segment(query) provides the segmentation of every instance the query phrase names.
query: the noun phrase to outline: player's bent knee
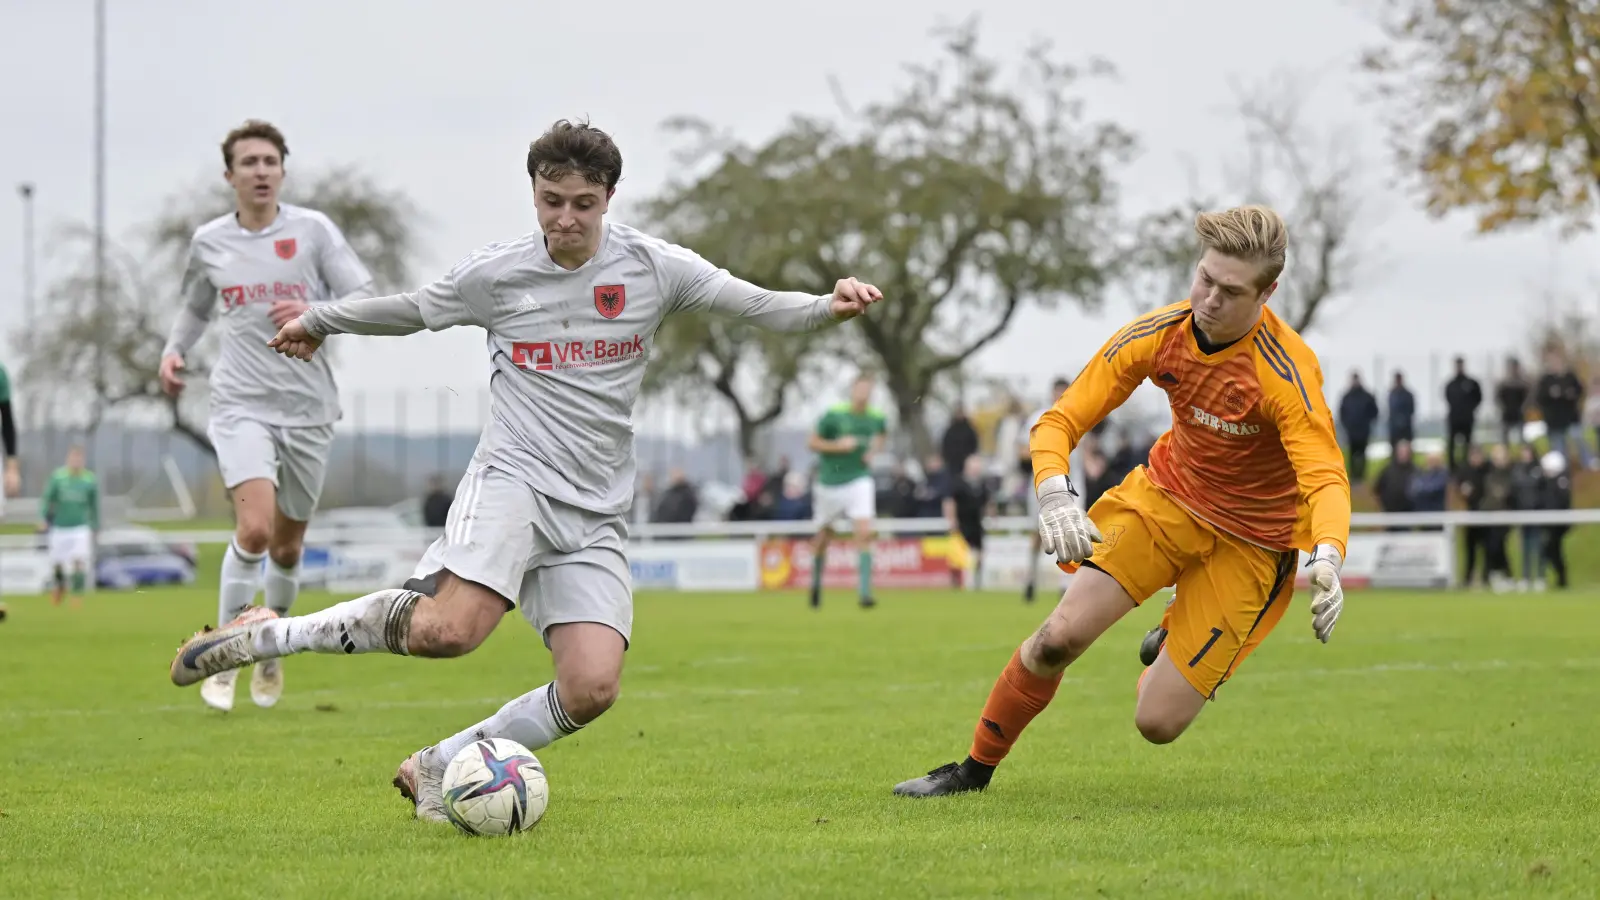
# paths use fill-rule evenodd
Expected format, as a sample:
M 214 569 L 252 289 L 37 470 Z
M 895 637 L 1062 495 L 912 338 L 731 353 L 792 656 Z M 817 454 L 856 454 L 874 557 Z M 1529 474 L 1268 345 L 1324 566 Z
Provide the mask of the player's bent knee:
M 620 679 L 616 677 L 599 676 L 591 677 L 580 675 L 573 679 L 558 681 L 563 705 L 569 716 L 580 725 L 588 723 L 596 719 L 614 705 L 620 693 Z
M 1172 716 L 1154 713 L 1147 713 L 1141 710 L 1135 713 L 1135 724 L 1141 735 L 1150 743 L 1160 745 L 1171 743 L 1184 733 L 1190 723 L 1186 720 L 1180 720 Z
M 270 544 L 267 551 L 269 556 L 276 565 L 284 569 L 290 569 L 299 564 L 303 554 L 303 540 L 298 537 L 290 539 L 282 539 L 275 535 Z
M 268 551 L 272 535 L 270 519 L 263 517 L 259 521 L 253 518 L 240 518 L 237 525 L 234 539 L 239 548 L 247 553 L 258 554 Z
M 437 658 L 453 658 L 472 652 L 491 634 L 508 608 L 508 602 L 487 587 L 455 577 L 447 572 L 440 574 L 437 592 L 417 603 L 408 638 L 408 650 L 412 655 Z

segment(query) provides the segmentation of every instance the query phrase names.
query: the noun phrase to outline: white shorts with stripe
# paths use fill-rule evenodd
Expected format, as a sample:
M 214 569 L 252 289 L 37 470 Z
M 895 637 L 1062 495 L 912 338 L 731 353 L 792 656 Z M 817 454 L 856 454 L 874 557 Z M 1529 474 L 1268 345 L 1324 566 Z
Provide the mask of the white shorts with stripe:
M 624 515 L 593 513 L 543 495 L 512 474 L 489 465 L 473 463 L 460 482 L 442 535 L 427 549 L 412 578 L 425 584 L 442 570 L 491 589 L 517 608 L 548 644 L 548 631 L 552 625 L 591 621 L 609 626 L 630 641 L 633 612 L 631 571 L 625 552 L 627 530 Z

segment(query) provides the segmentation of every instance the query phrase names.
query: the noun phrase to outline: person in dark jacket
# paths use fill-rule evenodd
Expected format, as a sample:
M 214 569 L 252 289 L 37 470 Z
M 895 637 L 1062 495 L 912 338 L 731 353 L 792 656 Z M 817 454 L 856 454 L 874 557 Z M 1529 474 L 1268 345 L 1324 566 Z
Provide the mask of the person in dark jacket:
M 1505 374 L 1496 387 L 1495 399 L 1500 421 L 1502 444 L 1520 444 L 1524 439 L 1522 428 L 1526 420 L 1526 413 L 1531 387 L 1516 357 L 1508 357 Z
M 1540 462 L 1545 476 L 1542 508 L 1550 510 L 1568 510 L 1572 508 L 1572 481 L 1567 458 L 1558 453 L 1546 453 Z M 1563 589 L 1568 587 L 1568 574 L 1564 553 L 1564 539 L 1570 527 L 1564 524 L 1548 524 L 1543 527 L 1543 559 L 1556 573 L 1556 586 Z
M 1512 484 L 1512 508 L 1521 511 L 1535 511 L 1542 507 L 1546 488 L 1544 474 L 1532 444 L 1523 444 L 1519 449 L 1518 459 L 1511 466 Z M 1544 536 L 1543 526 L 1527 524 L 1519 526 L 1521 558 L 1521 578 L 1517 585 L 1518 590 L 1542 589 L 1543 555 Z
M 1457 356 L 1454 361 L 1455 375 L 1446 385 L 1444 391 L 1447 409 L 1447 464 L 1452 471 L 1462 465 L 1471 443 L 1477 412 L 1483 400 L 1482 390 L 1478 381 L 1467 374 L 1465 357 Z
M 979 435 L 962 407 L 958 406 L 952 412 L 952 417 L 941 439 L 941 453 L 945 470 L 954 477 L 958 477 L 965 471 L 967 459 L 977 453 L 979 446 Z
M 445 488 L 442 477 L 435 475 L 429 479 L 427 492 L 422 501 L 422 517 L 424 526 L 429 529 L 443 529 L 447 526 L 448 513 L 453 501 L 453 494 Z
M 1507 445 L 1497 444 L 1491 448 L 1489 466 L 1485 473 L 1480 509 L 1491 512 L 1506 511 L 1514 508 L 1514 483 L 1512 466 Z M 1510 528 L 1504 524 L 1485 527 L 1484 542 L 1489 581 L 1497 592 L 1509 586 L 1511 575 L 1507 546 Z
M 1423 467 L 1416 469 L 1410 481 L 1409 489 L 1412 509 L 1417 512 L 1445 512 L 1450 483 L 1450 473 L 1441 456 L 1435 453 L 1428 456 Z M 1443 526 L 1429 526 L 1426 530 L 1441 530 Z
M 1405 384 L 1403 374 L 1397 371 L 1387 398 L 1387 432 L 1391 446 L 1403 441 L 1408 443 L 1414 440 L 1415 397 Z
M 1407 441 L 1401 441 L 1394 445 L 1392 458 L 1380 473 L 1372 487 L 1375 498 L 1384 512 L 1395 513 L 1410 512 L 1414 510 L 1411 489 L 1412 480 L 1415 474 L 1415 468 L 1411 453 L 1411 444 Z M 1391 526 L 1386 530 L 1393 531 L 1409 530 L 1399 526 Z
M 1455 471 L 1456 489 L 1468 511 L 1480 511 L 1483 505 L 1484 483 L 1489 470 L 1489 462 L 1478 445 L 1470 445 L 1467 450 L 1465 462 Z M 1480 582 L 1484 587 L 1489 585 L 1489 571 L 1486 540 L 1486 527 L 1479 525 L 1469 525 L 1464 530 L 1465 549 L 1462 585 L 1469 588 L 1473 586 L 1475 572 L 1482 561 L 1482 576 Z
M 1535 385 L 1534 399 L 1546 427 L 1550 449 L 1559 451 L 1571 462 L 1579 458 L 1570 452 L 1569 437 L 1576 437 L 1581 444 L 1581 433 L 1574 435 L 1574 430 L 1578 425 L 1584 397 L 1584 386 L 1572 370 L 1566 355 L 1557 347 L 1546 351 L 1543 371 Z
M 1349 474 L 1351 480 L 1358 483 L 1364 481 L 1367 463 L 1367 447 L 1371 437 L 1373 426 L 1379 415 L 1379 410 L 1375 396 L 1363 386 L 1359 373 L 1352 372 L 1350 386 L 1341 398 L 1339 406 L 1339 424 L 1345 433 L 1347 448 L 1350 457 Z

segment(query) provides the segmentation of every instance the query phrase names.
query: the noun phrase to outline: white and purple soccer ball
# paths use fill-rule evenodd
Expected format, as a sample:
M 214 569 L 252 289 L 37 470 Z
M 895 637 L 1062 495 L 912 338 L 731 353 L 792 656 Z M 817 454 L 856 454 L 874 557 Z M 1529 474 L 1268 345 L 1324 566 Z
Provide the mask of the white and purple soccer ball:
M 542 818 L 548 804 L 548 785 L 542 765 L 530 750 L 515 741 L 501 738 L 491 738 L 473 742 L 465 747 L 450 760 L 442 777 L 443 802 L 450 821 L 464 833 L 480 836 L 508 835 L 526 831 Z

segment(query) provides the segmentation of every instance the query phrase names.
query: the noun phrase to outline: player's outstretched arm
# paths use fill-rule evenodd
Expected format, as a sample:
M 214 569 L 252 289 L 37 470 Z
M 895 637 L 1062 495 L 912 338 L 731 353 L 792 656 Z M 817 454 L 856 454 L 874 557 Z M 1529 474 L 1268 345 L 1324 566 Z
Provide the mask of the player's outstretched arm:
M 772 291 L 736 278 L 729 278 L 710 297 L 704 308 L 716 313 L 744 318 L 758 327 L 773 331 L 792 332 L 813 331 L 834 323 L 859 316 L 872 304 L 882 299 L 882 293 L 875 287 L 852 278 L 839 280 L 833 294 L 820 296 L 798 292 Z
M 193 243 L 191 243 L 180 290 L 182 303 L 163 350 L 159 371 L 159 377 L 164 391 L 170 396 L 177 396 L 186 385 L 179 373 L 185 368 L 184 357 L 204 333 L 212 317 L 217 300 L 217 291 L 209 278 Z
M 1276 422 L 1287 455 L 1296 473 L 1300 496 L 1305 504 L 1313 550 L 1308 566 L 1312 593 L 1313 631 L 1318 640 L 1327 642 L 1342 611 L 1343 597 L 1340 572 L 1347 547 L 1351 515 L 1350 488 L 1342 452 L 1337 441 L 1333 417 L 1323 395 L 1324 388 L 1319 362 L 1296 336 L 1277 336 L 1263 329 L 1258 339 L 1258 373 L 1264 388 L 1266 410 Z
M 403 336 L 426 330 L 438 331 L 457 325 L 481 324 L 475 307 L 464 298 L 455 274 L 448 276 L 417 291 L 387 296 L 344 300 L 313 306 L 298 318 L 285 325 L 268 344 L 283 355 L 309 360 L 330 334 L 353 334 L 383 336 Z
M 850 278 L 840 279 L 830 295 L 816 295 L 791 291 L 773 291 L 734 277 L 726 270 L 715 266 L 694 252 L 678 245 L 659 243 L 652 247 L 653 259 L 671 312 L 708 312 L 742 318 L 763 329 L 784 332 L 812 331 L 863 314 L 870 305 L 882 300 L 882 294 L 875 286 Z

